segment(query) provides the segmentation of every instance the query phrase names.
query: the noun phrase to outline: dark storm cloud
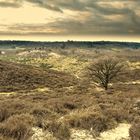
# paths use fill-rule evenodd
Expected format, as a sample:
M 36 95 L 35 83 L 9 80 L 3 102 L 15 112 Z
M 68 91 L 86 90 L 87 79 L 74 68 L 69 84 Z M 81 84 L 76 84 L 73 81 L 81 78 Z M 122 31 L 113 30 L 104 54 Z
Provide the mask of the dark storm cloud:
M 17 7 L 21 6 L 23 2 L 29 2 L 36 5 L 37 6 L 41 6 L 39 7 L 45 8 L 47 9 L 56 11 L 61 12 L 65 9 L 75 10 L 79 11 L 83 11 L 95 9 L 105 14 L 112 14 L 112 12 L 115 13 L 129 12 L 129 8 L 125 7 L 127 8 L 120 9 L 119 7 L 115 9 L 114 8 L 110 6 L 106 8 L 100 6 L 99 2 L 104 2 L 108 3 L 117 2 L 121 3 L 125 2 L 131 5 L 134 5 L 138 7 L 140 5 L 140 1 L 138 0 L 67 0 L 69 1 L 65 0 L 13 0 L 9 2 L 6 0 L 2 0 L 2 2 L 0 2 L 0 6 L 5 7 Z M 119 11 L 117 10 L 118 8 L 119 10 Z
M 54 5 L 56 4 L 51 5 L 53 4 L 49 4 L 47 0 L 46 1 L 44 0 L 26 0 L 26 1 L 34 4 L 40 7 L 45 8 L 50 10 L 59 11 L 57 12 L 62 12 L 62 10 L 58 7 Z
M 64 18 L 58 20 L 50 23 L 46 23 L 39 25 L 28 25 L 24 24 L 16 25 L 8 27 L 8 29 L 17 32 L 15 33 L 34 34 L 41 34 L 42 32 L 42 35 L 46 34 L 75 34 L 79 35 L 84 34 L 90 35 L 95 34 L 103 35 L 104 34 L 116 35 L 114 34 L 127 35 L 131 34 L 133 35 L 137 34 L 140 35 L 140 1 L 138 0 L 13 0 L 13 2 L 0 2 L 0 6 L 4 7 L 20 7 L 25 1 L 30 3 L 36 6 L 48 9 L 56 12 L 60 12 L 64 14 L 65 14 L 65 10 L 68 10 L 72 12 L 79 12 L 79 17 L 75 18 L 68 17 L 68 19 L 64 19 Z M 85 17 L 84 20 L 81 20 L 82 15 L 84 17 L 84 12 L 88 12 L 90 16 Z M 56 29 L 56 33 L 55 32 Z
M 17 0 L 10 2 L 4 1 L 0 1 L 0 7 L 4 7 L 2 8 L 6 7 L 19 8 L 21 5 L 22 4 L 18 2 L 20 1 L 15 1 Z

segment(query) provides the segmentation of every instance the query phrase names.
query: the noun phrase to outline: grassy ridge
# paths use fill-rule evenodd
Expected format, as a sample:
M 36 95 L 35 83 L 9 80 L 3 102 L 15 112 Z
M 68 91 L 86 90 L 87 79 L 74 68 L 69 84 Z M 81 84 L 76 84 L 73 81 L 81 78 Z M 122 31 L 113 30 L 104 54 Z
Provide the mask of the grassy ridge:
M 71 75 L 64 72 L 58 72 L 54 70 L 47 70 L 45 71 L 40 68 L 35 67 L 26 65 L 12 63 L 10 62 L 0 61 L 0 91 L 6 91 L 25 90 L 29 90 L 40 87 L 56 88 L 67 87 L 74 85 L 76 82 L 77 81 L 75 77 Z

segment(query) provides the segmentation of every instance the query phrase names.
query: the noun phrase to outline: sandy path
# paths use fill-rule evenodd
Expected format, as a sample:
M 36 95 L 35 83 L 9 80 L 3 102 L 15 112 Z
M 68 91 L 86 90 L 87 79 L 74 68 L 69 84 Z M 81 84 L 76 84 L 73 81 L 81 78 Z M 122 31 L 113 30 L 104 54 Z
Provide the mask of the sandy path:
M 106 131 L 102 133 L 101 133 L 100 137 L 96 138 L 93 138 L 89 131 L 83 130 L 72 130 L 72 133 L 71 140 L 129 140 L 129 132 L 130 124 L 126 124 L 122 123 L 120 124 L 119 124 L 117 128 L 107 131 Z
M 41 128 L 35 127 L 33 128 L 32 129 L 34 133 L 30 140 L 56 140 L 51 133 L 46 131 L 45 133 Z
M 129 138 L 129 129 L 131 125 L 129 124 L 122 124 L 124 123 L 120 124 L 119 125 L 117 128 L 107 131 L 106 131 L 102 133 L 101 134 L 99 140 L 118 140 L 127 139 L 128 140 Z
M 140 80 L 136 80 L 136 81 L 124 82 L 118 82 L 121 84 L 127 85 L 131 85 L 140 84 Z
M 71 132 L 72 133 L 71 138 L 70 140 L 129 140 L 129 129 L 131 125 L 129 124 L 122 123 L 120 124 L 119 124 L 117 128 L 110 130 L 104 132 L 99 135 L 101 136 L 97 138 L 93 138 L 92 133 L 91 135 L 90 131 L 84 130 L 80 130 L 72 129 Z M 29 140 L 56 140 L 51 133 L 47 132 L 48 131 L 44 132 L 42 129 L 38 128 L 33 128 L 34 133 L 31 139 Z

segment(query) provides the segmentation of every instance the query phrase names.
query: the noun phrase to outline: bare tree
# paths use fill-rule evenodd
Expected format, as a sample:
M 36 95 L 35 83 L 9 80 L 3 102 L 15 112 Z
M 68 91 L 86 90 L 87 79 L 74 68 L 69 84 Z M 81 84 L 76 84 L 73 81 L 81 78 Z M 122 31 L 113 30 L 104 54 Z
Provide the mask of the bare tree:
M 110 58 L 110 59 L 108 58 L 106 59 L 104 59 L 97 62 L 91 65 L 89 68 L 90 71 L 89 72 L 90 75 L 93 80 L 98 83 L 107 90 L 108 89 L 108 85 L 112 80 L 113 79 L 118 76 L 118 75 L 122 70 L 124 66 L 124 64 L 123 64 L 119 61 L 115 59 Z

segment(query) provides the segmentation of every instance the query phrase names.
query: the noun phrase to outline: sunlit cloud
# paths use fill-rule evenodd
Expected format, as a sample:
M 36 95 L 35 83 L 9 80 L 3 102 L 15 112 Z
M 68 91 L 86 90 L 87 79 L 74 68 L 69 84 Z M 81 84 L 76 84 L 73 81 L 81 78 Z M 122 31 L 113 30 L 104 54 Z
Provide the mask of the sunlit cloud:
M 140 1 L 138 0 L 78 0 L 67 0 L 69 1 L 63 0 L 0 0 L 0 40 L 4 36 L 9 38 L 15 36 L 35 36 L 47 38 L 50 36 L 56 38 L 69 36 L 69 38 L 77 37 L 82 39 L 85 38 L 92 37 L 96 38 L 98 36 L 103 37 L 115 37 L 122 36 L 125 38 L 136 38 L 134 37 L 140 38 L 140 27 L 139 29 L 140 21 Z

